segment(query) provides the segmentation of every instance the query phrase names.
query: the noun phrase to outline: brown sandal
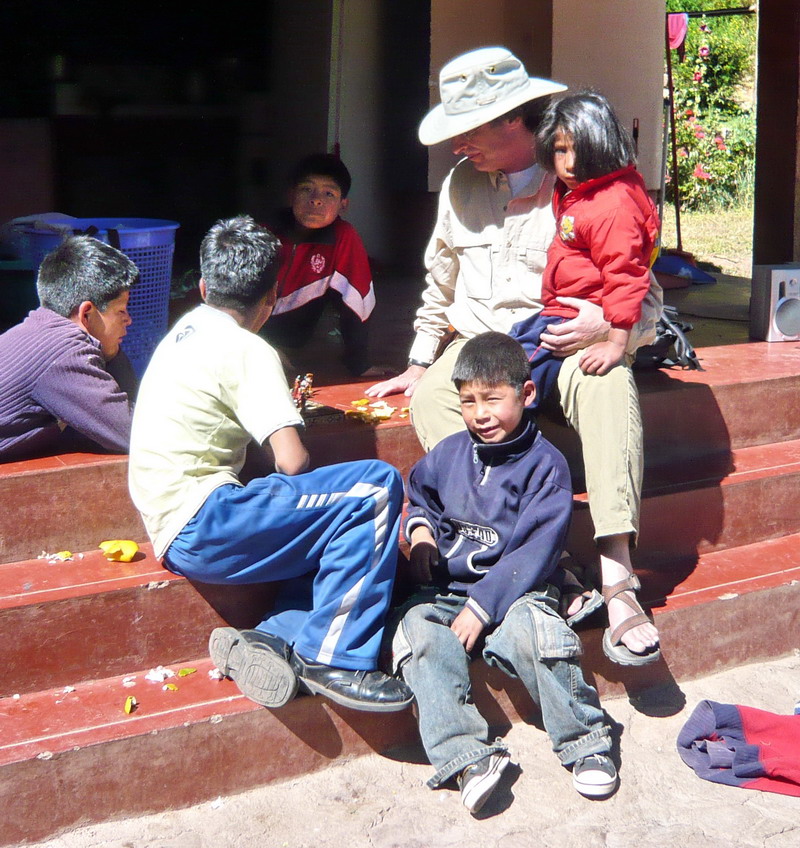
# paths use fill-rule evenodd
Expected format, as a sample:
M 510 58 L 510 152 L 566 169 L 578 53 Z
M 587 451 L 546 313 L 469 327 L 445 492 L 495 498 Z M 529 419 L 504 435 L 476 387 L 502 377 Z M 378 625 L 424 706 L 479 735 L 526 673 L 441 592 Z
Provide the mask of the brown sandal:
M 634 593 L 640 591 L 641 587 L 638 577 L 634 574 L 610 586 L 602 586 L 602 593 L 606 606 L 617 597 L 636 612 L 612 631 L 610 626 L 604 631 L 603 642 L 603 650 L 606 656 L 614 662 L 622 665 L 637 666 L 651 663 L 659 659 L 661 654 L 659 645 L 654 646 L 643 653 L 637 653 L 632 651 L 620 641 L 622 636 L 630 630 L 640 625 L 650 621 L 635 596 L 632 598 L 622 593 L 629 592 Z

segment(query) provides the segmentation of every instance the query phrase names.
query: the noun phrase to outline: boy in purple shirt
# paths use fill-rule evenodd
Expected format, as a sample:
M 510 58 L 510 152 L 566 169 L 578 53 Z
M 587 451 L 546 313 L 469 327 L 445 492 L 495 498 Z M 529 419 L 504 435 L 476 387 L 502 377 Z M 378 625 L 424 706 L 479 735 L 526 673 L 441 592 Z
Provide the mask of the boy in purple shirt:
M 120 251 L 89 236 L 69 236 L 42 260 L 36 284 L 41 306 L 0 336 L 0 461 L 11 461 L 75 450 L 128 453 L 135 374 L 119 345 L 131 322 L 127 309 L 129 290 L 139 275 L 135 264 Z

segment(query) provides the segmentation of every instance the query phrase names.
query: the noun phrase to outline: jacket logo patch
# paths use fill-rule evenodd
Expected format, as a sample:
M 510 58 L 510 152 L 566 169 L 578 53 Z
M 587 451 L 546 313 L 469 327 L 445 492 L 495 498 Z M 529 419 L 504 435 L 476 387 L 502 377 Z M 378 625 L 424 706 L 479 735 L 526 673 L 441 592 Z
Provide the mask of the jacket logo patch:
M 322 272 L 325 267 L 325 259 L 323 255 L 319 253 L 316 253 L 311 256 L 310 260 L 310 264 L 313 271 L 318 274 Z
M 560 236 L 563 241 L 573 241 L 576 237 L 574 226 L 574 216 L 569 216 L 565 215 L 560 219 L 559 226 L 559 232 Z
M 470 540 L 489 547 L 495 545 L 498 541 L 498 535 L 496 531 L 491 528 L 479 525 L 452 519 L 452 523 L 458 534 Z

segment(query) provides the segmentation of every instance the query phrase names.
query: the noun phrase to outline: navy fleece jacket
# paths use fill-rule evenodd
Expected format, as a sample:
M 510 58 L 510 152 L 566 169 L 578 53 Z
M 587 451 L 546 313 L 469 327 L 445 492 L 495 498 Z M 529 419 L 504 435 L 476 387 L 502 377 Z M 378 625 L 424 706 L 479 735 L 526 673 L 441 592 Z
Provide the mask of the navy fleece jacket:
M 526 593 L 542 585 L 554 574 L 564 546 L 572 512 L 571 478 L 564 456 L 541 435 L 533 421 L 528 420 L 522 433 L 512 441 L 496 444 L 482 444 L 465 431 L 444 439 L 411 469 L 408 485 L 409 507 L 405 524 L 406 538 L 421 523 L 430 529 L 439 550 L 439 566 L 433 580 L 469 597 L 467 605 L 486 625 L 501 623 L 511 605 Z

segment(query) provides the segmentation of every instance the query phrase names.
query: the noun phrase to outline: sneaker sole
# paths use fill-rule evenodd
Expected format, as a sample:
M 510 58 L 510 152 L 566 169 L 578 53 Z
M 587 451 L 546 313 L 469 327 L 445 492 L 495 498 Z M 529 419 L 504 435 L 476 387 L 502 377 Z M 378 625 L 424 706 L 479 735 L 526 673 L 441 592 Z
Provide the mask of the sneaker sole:
M 308 680 L 300 676 L 300 689 L 310 695 L 320 695 L 340 705 L 359 711 L 388 713 L 401 711 L 413 704 L 413 697 L 405 701 L 399 702 L 380 703 L 365 701 L 349 697 L 343 694 L 332 691 L 325 687 Z
M 606 797 L 613 793 L 618 784 L 618 776 L 604 783 L 594 784 L 589 784 L 582 782 L 573 775 L 573 786 L 578 793 L 586 797 L 593 798 L 601 798 Z
M 510 756 L 506 754 L 496 759 L 488 772 L 468 785 L 467 792 L 461 794 L 461 802 L 471 814 L 476 814 L 481 810 L 498 784 L 503 772 L 510 761 Z
M 217 628 L 212 632 L 209 642 L 209 651 L 211 659 L 223 674 L 233 680 L 244 695 L 260 705 L 271 708 L 281 707 L 293 699 L 298 689 L 298 680 L 289 663 L 261 643 L 248 643 L 235 628 Z
M 231 667 L 235 668 L 238 664 L 238 656 L 241 651 L 241 639 L 239 631 L 231 627 L 215 628 L 210 635 L 208 648 L 210 657 L 212 661 L 223 675 L 230 677 Z M 233 667 L 231 663 L 231 654 L 236 647 L 236 655 L 233 659 Z

